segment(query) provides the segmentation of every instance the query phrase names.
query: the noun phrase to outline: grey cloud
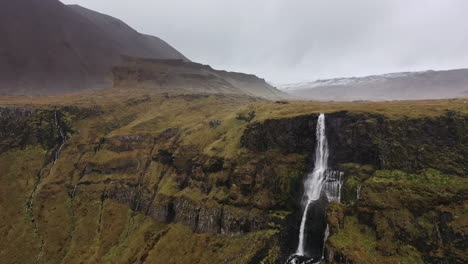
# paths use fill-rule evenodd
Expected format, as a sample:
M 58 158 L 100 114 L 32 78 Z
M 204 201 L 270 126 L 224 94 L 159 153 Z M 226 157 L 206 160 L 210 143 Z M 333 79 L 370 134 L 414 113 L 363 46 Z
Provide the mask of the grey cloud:
M 343 76 L 360 76 L 387 72 L 468 67 L 468 37 L 466 33 L 468 1 L 462 0 L 287 0 L 238 0 L 234 1 L 214 0 L 154 0 L 62 0 L 66 4 L 75 3 L 119 18 L 141 32 L 161 37 L 194 61 L 209 64 L 216 68 L 253 73 L 274 82 L 291 82 Z

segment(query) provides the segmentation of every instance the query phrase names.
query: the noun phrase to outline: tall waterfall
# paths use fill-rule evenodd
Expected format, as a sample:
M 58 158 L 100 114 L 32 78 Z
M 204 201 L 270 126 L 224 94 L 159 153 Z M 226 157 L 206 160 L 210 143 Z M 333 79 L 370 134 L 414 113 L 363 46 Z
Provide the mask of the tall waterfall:
M 307 232 L 309 215 L 313 208 L 314 213 L 319 215 L 323 220 L 325 215 L 325 208 L 320 206 L 319 200 L 326 198 L 326 203 L 335 200 L 341 200 L 341 188 L 343 180 L 343 173 L 338 171 L 333 171 L 328 168 L 328 161 L 329 153 L 328 144 L 325 127 L 325 115 L 320 113 L 316 128 L 316 138 L 315 159 L 314 168 L 312 172 L 308 174 L 304 184 L 303 204 L 304 208 L 301 221 L 299 233 L 299 241 L 296 253 L 291 256 L 286 263 L 296 264 L 307 263 L 317 263 L 321 261 L 323 257 L 323 248 L 327 235 L 328 225 L 313 234 L 321 237 L 315 237 L 315 240 L 321 240 L 321 248 L 314 250 L 320 254 L 308 255 Z M 312 224 L 319 224 L 315 220 Z

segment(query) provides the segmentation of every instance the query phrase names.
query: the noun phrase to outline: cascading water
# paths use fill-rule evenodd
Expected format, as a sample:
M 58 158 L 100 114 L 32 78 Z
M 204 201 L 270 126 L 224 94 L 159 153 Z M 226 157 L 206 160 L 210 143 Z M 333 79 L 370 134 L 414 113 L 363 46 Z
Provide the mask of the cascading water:
M 308 234 L 308 220 L 311 216 L 309 214 L 313 213 L 312 218 L 317 217 L 324 219 L 325 211 L 325 207 L 320 202 L 324 197 L 326 203 L 335 200 L 341 200 L 341 188 L 343 180 L 343 172 L 329 170 L 328 165 L 329 150 L 325 130 L 325 115 L 320 113 L 316 128 L 316 137 L 315 160 L 314 169 L 307 177 L 304 183 L 304 187 L 303 202 L 304 208 L 301 221 L 299 233 L 299 241 L 296 253 L 289 258 L 286 263 L 295 264 L 317 263 L 321 261 L 323 257 L 323 248 L 328 235 L 328 226 L 321 227 L 319 226 L 314 227 L 313 235 L 320 236 L 313 239 L 316 241 L 320 241 L 322 245 L 315 245 L 315 254 L 308 254 L 307 236 Z
M 27 204 L 27 214 L 31 220 L 32 225 L 35 232 L 38 236 L 40 240 L 39 252 L 36 258 L 36 264 L 40 263 L 42 257 L 45 245 L 45 242 L 42 235 L 40 234 L 38 225 L 33 212 L 34 199 L 40 185 L 42 181 L 42 178 L 45 173 L 45 169 L 47 166 L 46 164 L 39 172 L 32 192 L 29 197 Z M 59 132 L 60 136 L 62 140 L 61 144 L 55 152 L 53 156 L 52 164 L 49 168 L 48 174 L 50 174 L 58 159 L 61 151 L 67 141 L 67 137 L 64 132 L 62 128 L 59 124 L 59 120 L 57 114 L 57 110 L 54 113 L 54 118 L 55 124 Z M 76 184 L 75 187 L 76 190 Z
M 55 124 L 59 131 L 62 142 L 57 151 L 55 152 L 53 164 L 55 165 L 59 157 L 61 151 L 67 140 L 67 138 L 63 131 L 62 127 L 59 124 L 58 118 L 57 115 L 57 110 L 56 112 L 55 110 L 54 115 Z
M 304 199 L 306 202 L 300 227 L 299 239 L 299 243 L 296 255 L 304 256 L 305 249 L 304 246 L 304 235 L 307 218 L 308 211 L 309 207 L 313 202 L 318 200 L 320 197 L 324 181 L 325 183 L 325 173 L 328 167 L 328 144 L 327 139 L 325 133 L 325 118 L 324 114 L 320 114 L 317 124 L 316 132 L 317 144 L 315 154 L 315 165 L 314 169 L 312 173 L 308 175 L 304 185 Z
M 360 196 L 362 185 L 359 185 L 356 190 L 356 200 L 359 200 L 360 198 Z

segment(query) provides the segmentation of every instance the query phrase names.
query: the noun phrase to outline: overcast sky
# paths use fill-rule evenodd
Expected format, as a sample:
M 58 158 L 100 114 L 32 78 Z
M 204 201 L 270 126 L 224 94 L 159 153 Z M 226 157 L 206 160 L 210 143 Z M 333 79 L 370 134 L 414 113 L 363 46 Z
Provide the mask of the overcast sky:
M 437 69 L 468 68 L 468 0 L 163 0 L 61 0 L 67 4 L 74 3 L 119 18 L 140 32 L 158 36 L 166 41 L 193 61 L 208 64 L 218 69 L 253 73 L 275 83 L 286 83 L 336 77 L 360 76 L 392 72 Z

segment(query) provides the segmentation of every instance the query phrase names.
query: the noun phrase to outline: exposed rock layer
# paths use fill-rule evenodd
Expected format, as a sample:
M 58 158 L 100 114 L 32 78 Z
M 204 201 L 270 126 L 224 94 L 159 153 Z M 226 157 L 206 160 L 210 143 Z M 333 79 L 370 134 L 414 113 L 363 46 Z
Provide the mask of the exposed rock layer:
M 79 243 L 89 234 L 89 241 L 113 241 L 127 237 L 125 241 L 140 241 L 133 223 L 139 219 L 152 219 L 150 223 L 181 224 L 194 232 L 190 237 L 213 237 L 207 234 L 223 234 L 232 236 L 231 240 L 250 238 L 257 244 L 257 236 L 272 240 L 271 244 L 261 244 L 249 257 L 251 261 L 272 258 L 281 263 L 296 247 L 300 213 L 301 178 L 310 167 L 315 143 L 316 114 L 269 120 L 248 125 L 247 121 L 236 120 L 247 127 L 237 139 L 244 148 L 241 156 L 226 157 L 206 154 L 192 145 L 183 144 L 183 138 L 192 131 L 181 128 L 167 128 L 157 135 L 141 133 L 113 135 L 112 131 L 130 124 L 135 119 L 130 112 L 119 120 L 109 119 L 101 109 L 61 108 L 54 110 L 44 110 L 22 107 L 0 108 L 1 135 L 0 142 L 1 152 L 7 156 L 10 151 L 21 151 L 21 158 L 30 152 L 38 159 L 42 155 L 50 156 L 61 141 L 59 132 L 54 125 L 54 114 L 57 110 L 60 126 L 71 136 L 62 150 L 59 161 L 52 168 L 47 158 L 42 165 L 50 171 L 42 178 L 35 197 L 33 214 L 45 242 L 43 257 L 44 263 L 58 263 L 72 256 L 68 253 L 87 246 Z M 327 114 L 327 135 L 330 145 L 331 165 L 344 171 L 347 178 L 343 194 L 344 204 L 333 203 L 327 216 L 331 234 L 326 253 L 330 263 L 363 263 L 356 255 L 369 256 L 367 251 L 357 252 L 350 250 L 340 236 L 365 238 L 372 242 L 372 249 L 388 263 L 395 263 L 394 259 L 398 254 L 415 252 L 416 258 L 431 263 L 463 263 L 463 254 L 460 250 L 465 232 L 460 221 L 466 196 L 457 176 L 447 177 L 421 170 L 431 168 L 451 175 L 466 176 L 467 115 L 453 112 L 434 118 L 404 119 L 389 119 L 383 116 L 360 113 L 338 112 Z M 145 234 L 144 247 L 157 247 L 158 242 L 175 231 L 169 228 L 157 234 Z M 91 125 L 80 129 L 73 128 L 75 123 L 97 121 L 100 126 Z M 363 186 L 359 200 L 355 196 L 358 186 Z M 129 101 L 133 108 L 146 102 Z M 152 257 L 143 252 L 138 257 L 144 260 Z M 26 167 L 19 166 L 19 175 L 25 175 Z M 109 230 L 119 230 L 125 228 L 117 237 Z M 32 235 L 23 241 L 37 241 L 36 237 Z M 206 122 L 198 124 L 215 130 Z M 455 185 L 444 185 L 444 178 Z M 214 244 L 210 250 L 224 247 Z M 17 231 L 6 231 L 11 237 Z M 356 167 L 342 164 L 354 162 Z M 43 152 L 30 151 L 39 147 Z M 102 250 L 110 246 L 103 242 Z M 87 226 L 97 227 L 88 231 Z M 31 169 L 36 173 L 39 167 Z

